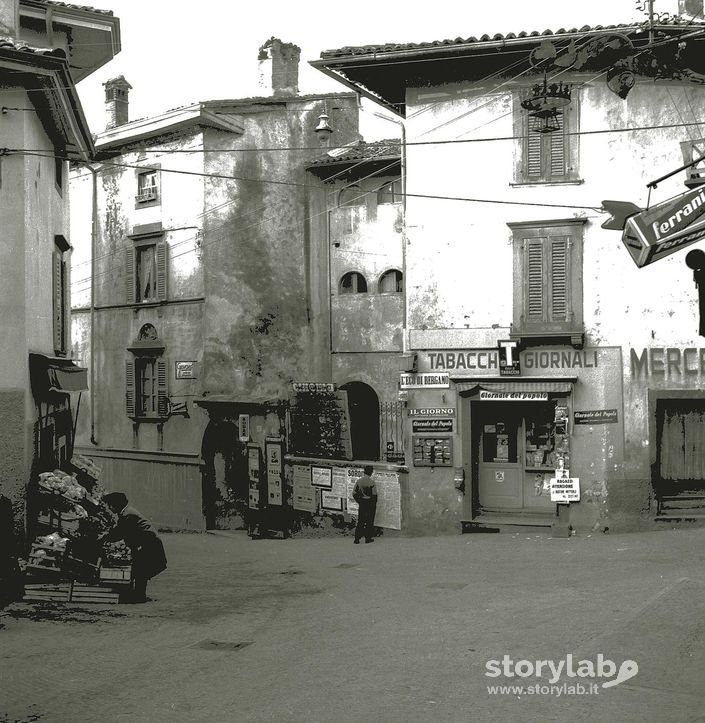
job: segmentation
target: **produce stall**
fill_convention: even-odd
[[[118,603],[128,596],[132,581],[130,552],[123,542],[103,543],[99,539],[114,526],[114,516],[102,499],[105,492],[99,483],[100,471],[89,458],[77,454],[67,466],[70,470],[59,469],[38,473],[33,492],[33,507],[36,512],[31,521],[31,535],[33,539],[24,572],[24,600],[75,602]]]

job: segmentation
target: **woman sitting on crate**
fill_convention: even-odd
[[[120,492],[115,492],[104,495],[103,500],[107,505],[117,516],[117,525],[99,540],[102,541],[116,541],[122,539],[131,550],[133,571],[133,602],[147,602],[146,589],[148,580],[162,572],[167,568],[167,562],[163,545],[155,530],[148,520],[135,509],[128,505],[128,500],[125,494]]]

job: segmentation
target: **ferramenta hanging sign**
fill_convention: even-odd
[[[624,228],[622,240],[637,266],[642,267],[659,260],[684,247],[705,238],[705,187],[700,187],[681,194],[673,199],[640,211],[638,207],[628,202],[610,201],[603,201],[603,207],[613,216],[601,226],[608,229]]]

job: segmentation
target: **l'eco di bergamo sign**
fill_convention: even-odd
[[[644,210],[629,202],[613,201],[606,200],[602,202],[604,209],[612,214],[610,219],[602,224],[602,228],[617,230],[623,229],[622,241],[638,267],[642,267],[659,260],[705,237],[705,186],[686,192],[670,200]]]

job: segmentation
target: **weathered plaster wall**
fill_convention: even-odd
[[[33,451],[33,425],[36,418],[36,408],[31,394],[28,370],[28,352],[33,351],[53,355],[52,259],[55,234],[67,235],[67,188],[60,194],[55,187],[54,150],[36,114],[9,110],[3,117],[3,143],[10,148],[33,148],[49,157],[12,155],[1,158],[2,183],[0,187],[4,241],[0,249],[0,280],[3,292],[0,301],[0,331],[3,341],[3,370],[0,382],[0,417],[3,421],[0,437],[0,494],[12,502],[15,526],[19,529],[23,526],[26,485],[30,474]],[[6,89],[0,95],[0,103],[10,108],[32,107],[25,91]]]
[[[202,433],[208,420],[193,405],[193,398],[200,396],[203,329],[203,277],[200,230],[203,207],[203,179],[196,175],[169,173],[167,169],[174,168],[198,173],[203,171],[203,153],[165,153],[170,150],[197,150],[202,148],[202,137],[198,134],[167,138],[146,152],[127,153],[115,162],[144,167],[157,162],[162,169],[159,180],[159,205],[136,207],[137,170],[102,165],[97,178],[98,231],[96,245],[95,303],[94,320],[95,354],[91,356],[90,282],[77,285],[73,300],[76,307],[72,328],[73,343],[82,364],[90,368],[93,361],[93,388],[83,397],[78,420],[77,439],[103,468],[102,482],[106,488],[125,490],[139,509],[161,524],[201,529],[200,473],[193,460],[199,458]],[[134,358],[127,348],[133,344],[143,324],[153,324],[165,348],[161,359],[167,362],[168,395],[175,402],[187,402],[190,418],[174,416],[164,423],[162,436],[155,423],[140,423],[136,429],[125,410],[125,361]],[[126,284],[126,249],[134,242],[129,237],[138,227],[160,222],[167,247],[167,303],[135,305],[128,302]],[[71,189],[75,199],[72,216],[72,232],[76,246],[75,275],[90,279],[91,240],[92,178],[86,170],[72,174]],[[197,362],[196,379],[178,380],[175,375],[176,360]],[[164,454],[178,455],[164,464]],[[93,420],[89,395],[93,395]]]
[[[210,179],[206,189],[206,206],[214,207],[229,202],[204,220],[204,259],[206,278],[205,390],[211,393],[268,398],[289,396],[291,380],[308,376],[321,352],[313,348],[310,287],[310,256],[304,164],[311,152],[264,152],[256,149],[311,147],[318,143],[313,131],[327,102],[299,100],[237,109],[245,124],[245,133],[234,142],[215,130],[207,133],[208,148],[233,147],[252,150],[240,153],[209,153],[205,164],[208,173],[232,174],[240,180],[233,182]],[[355,138],[356,125],[343,124],[343,112],[339,112],[336,141],[343,143]],[[353,111],[353,99],[335,101]]]
[[[593,490],[604,476],[611,495],[610,514],[624,526],[638,524],[638,518],[649,505],[649,457],[647,383],[634,384],[629,371],[629,349],[653,346],[697,347],[697,295],[682,252],[639,270],[621,244],[621,233],[600,228],[607,216],[599,210],[603,199],[629,200],[645,207],[648,199],[646,183],[683,163],[679,142],[698,137],[693,128],[681,124],[699,119],[705,104],[705,89],[662,82],[640,81],[624,102],[608,90],[602,79],[564,78],[584,82],[579,89],[581,131],[674,124],[679,128],[580,135],[579,157],[580,184],[513,186],[517,140],[495,140],[434,146],[410,145],[408,151],[408,192],[527,203],[564,205],[572,208],[448,201],[409,197],[407,207],[408,230],[407,279],[410,336],[436,330],[450,336],[455,331],[465,348],[487,344],[488,330],[496,328],[496,338],[504,338],[512,317],[512,235],[506,223],[584,217],[583,288],[586,346],[617,346],[623,348],[625,449],[621,460],[610,429],[575,429],[576,438],[591,435],[596,458],[586,460],[591,476],[596,466],[601,469],[593,478]],[[495,90],[488,84],[474,90],[456,85],[408,91],[408,141],[446,140],[451,132],[454,138],[509,138],[513,135],[511,91],[506,87]],[[661,184],[651,195],[652,204],[684,191],[685,172]],[[692,378],[656,381],[656,387],[693,387]],[[612,372],[596,380],[596,388],[613,384]]]

